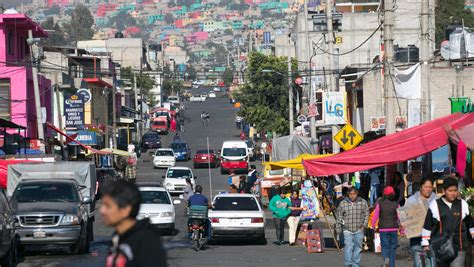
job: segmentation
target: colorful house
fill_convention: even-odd
[[[8,120],[27,128],[26,133],[26,137],[34,139],[38,138],[37,131],[36,110],[33,85],[32,67],[17,62],[30,62],[30,54],[27,42],[29,30],[32,32],[34,38],[46,38],[48,35],[41,27],[24,14],[15,13],[17,14],[0,14],[0,62],[4,62],[0,66],[0,118]],[[38,74],[38,80],[40,95],[40,100],[42,109],[46,115],[45,121],[52,121],[52,106],[51,81],[43,76]]]

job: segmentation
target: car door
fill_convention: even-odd
[[[7,198],[3,189],[0,192],[0,217],[1,237],[1,241],[0,255],[3,256],[9,250],[12,238],[13,238],[15,229],[14,226],[14,218]]]

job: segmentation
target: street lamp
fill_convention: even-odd
[[[291,75],[291,63],[289,63],[288,74],[288,79],[289,103],[289,132],[290,136],[293,132],[294,128],[294,118],[293,97],[293,91]],[[271,69],[264,69],[260,71],[263,73],[274,73],[280,75],[283,77],[287,76],[282,73]]]

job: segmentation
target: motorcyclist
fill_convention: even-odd
[[[191,196],[188,201],[188,207],[195,206],[205,206],[209,208],[210,208],[208,198],[201,194],[203,189],[201,185],[196,185],[194,195]],[[209,220],[206,220],[205,225],[204,223],[205,229],[204,233],[208,236],[210,228],[209,225]],[[188,217],[188,226],[190,221]]]

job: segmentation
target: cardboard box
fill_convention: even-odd
[[[307,252],[310,253],[321,253],[325,250],[323,250],[323,246],[321,245],[315,245],[311,246],[308,246],[307,248]]]

